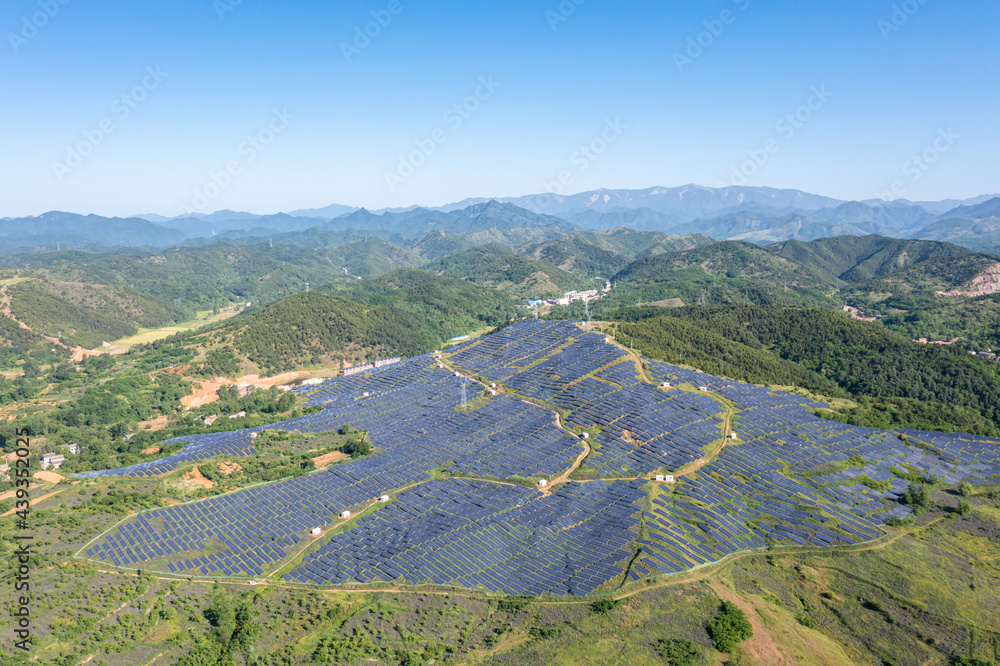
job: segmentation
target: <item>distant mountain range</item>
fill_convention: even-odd
[[[699,234],[718,240],[740,240],[763,244],[837,236],[876,234],[889,237],[949,241],[980,251],[1000,252],[1000,195],[937,202],[883,201],[844,201],[799,191],[759,187],[713,188],[689,185],[670,188],[658,187],[639,190],[599,190],[566,196],[549,194],[490,199],[470,199],[435,208],[420,207],[375,211],[334,204],[321,208],[266,215],[227,210],[169,218],[149,213],[123,219],[52,211],[37,217],[0,219],[0,254],[61,249],[164,248],[179,244],[231,243],[240,244],[269,239],[291,244],[322,243],[319,235],[364,232],[401,243],[414,242],[435,231],[446,234],[487,233],[509,234],[515,230],[531,230],[524,242],[552,240],[577,230],[604,230],[621,227],[676,236]],[[490,238],[479,241],[507,243],[503,239]]]

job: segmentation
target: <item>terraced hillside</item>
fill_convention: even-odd
[[[818,419],[808,408],[820,406],[806,398],[643,359],[572,322],[525,321],[440,355],[425,355],[364,374],[297,389],[323,411],[261,428],[189,437],[190,446],[157,464],[87,474],[152,476],[193,460],[254,454],[252,434],[265,430],[324,432],[348,425],[369,431],[375,453],[305,476],[134,515],[82,548],[76,556],[112,566],[183,576],[216,578],[251,577],[311,585],[431,586],[468,588],[500,593],[561,596],[599,594],[722,559],[734,553],[780,546],[822,548],[853,545],[881,538],[884,521],[909,515],[910,482],[937,477],[950,484],[1000,481],[1000,441],[957,434],[874,430]]]

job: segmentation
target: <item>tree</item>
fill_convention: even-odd
[[[743,611],[731,602],[723,602],[718,614],[709,622],[708,630],[716,649],[721,652],[729,653],[741,642],[746,640],[753,635],[753,628]]]
[[[917,488],[915,485],[911,484],[906,492],[901,496],[899,501],[903,504],[911,507],[918,514],[932,508],[929,487],[925,484]]]
[[[968,481],[964,481],[959,484],[958,488],[959,494],[963,497],[968,497],[972,496],[974,492],[974,487]]]
[[[609,612],[618,606],[619,602],[614,600],[607,599],[603,599],[594,602],[590,605],[592,610],[597,613],[604,614]]]
[[[958,505],[957,512],[959,516],[965,516],[971,513],[972,507],[970,503],[966,500],[961,500]]]

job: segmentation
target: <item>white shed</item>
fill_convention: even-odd
[[[672,475],[665,475],[664,480],[665,482],[670,483],[674,483],[674,476]]]
[[[537,485],[541,488],[543,488],[547,486],[548,485],[548,481],[544,479],[540,479],[542,480],[539,480]]]
[[[319,527],[314,527],[310,532],[312,536],[319,536],[321,533],[321,528]]]
[[[390,501],[390,496],[388,495],[381,495],[379,499],[379,501],[384,503]]]
[[[585,432],[581,434],[581,438],[585,440],[588,440],[589,438],[589,433],[587,432]]]
[[[351,517],[351,513],[349,510],[345,510],[340,513],[340,518],[343,519],[347,519]]]
[[[738,434],[736,432],[732,432],[729,437],[730,440],[738,440],[739,438]]]
[[[700,388],[699,386],[699,391],[704,392],[708,392],[709,390],[710,389],[706,386],[701,386]]]
[[[666,479],[665,475],[659,474],[655,476],[655,481],[660,482],[664,482]]]
[[[663,382],[662,384],[662,388],[671,388],[671,386],[672,386],[670,382]]]

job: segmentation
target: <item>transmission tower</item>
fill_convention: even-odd
[[[465,377],[462,377],[461,388],[462,394],[461,401],[461,405],[464,409],[467,405],[467,381]]]

